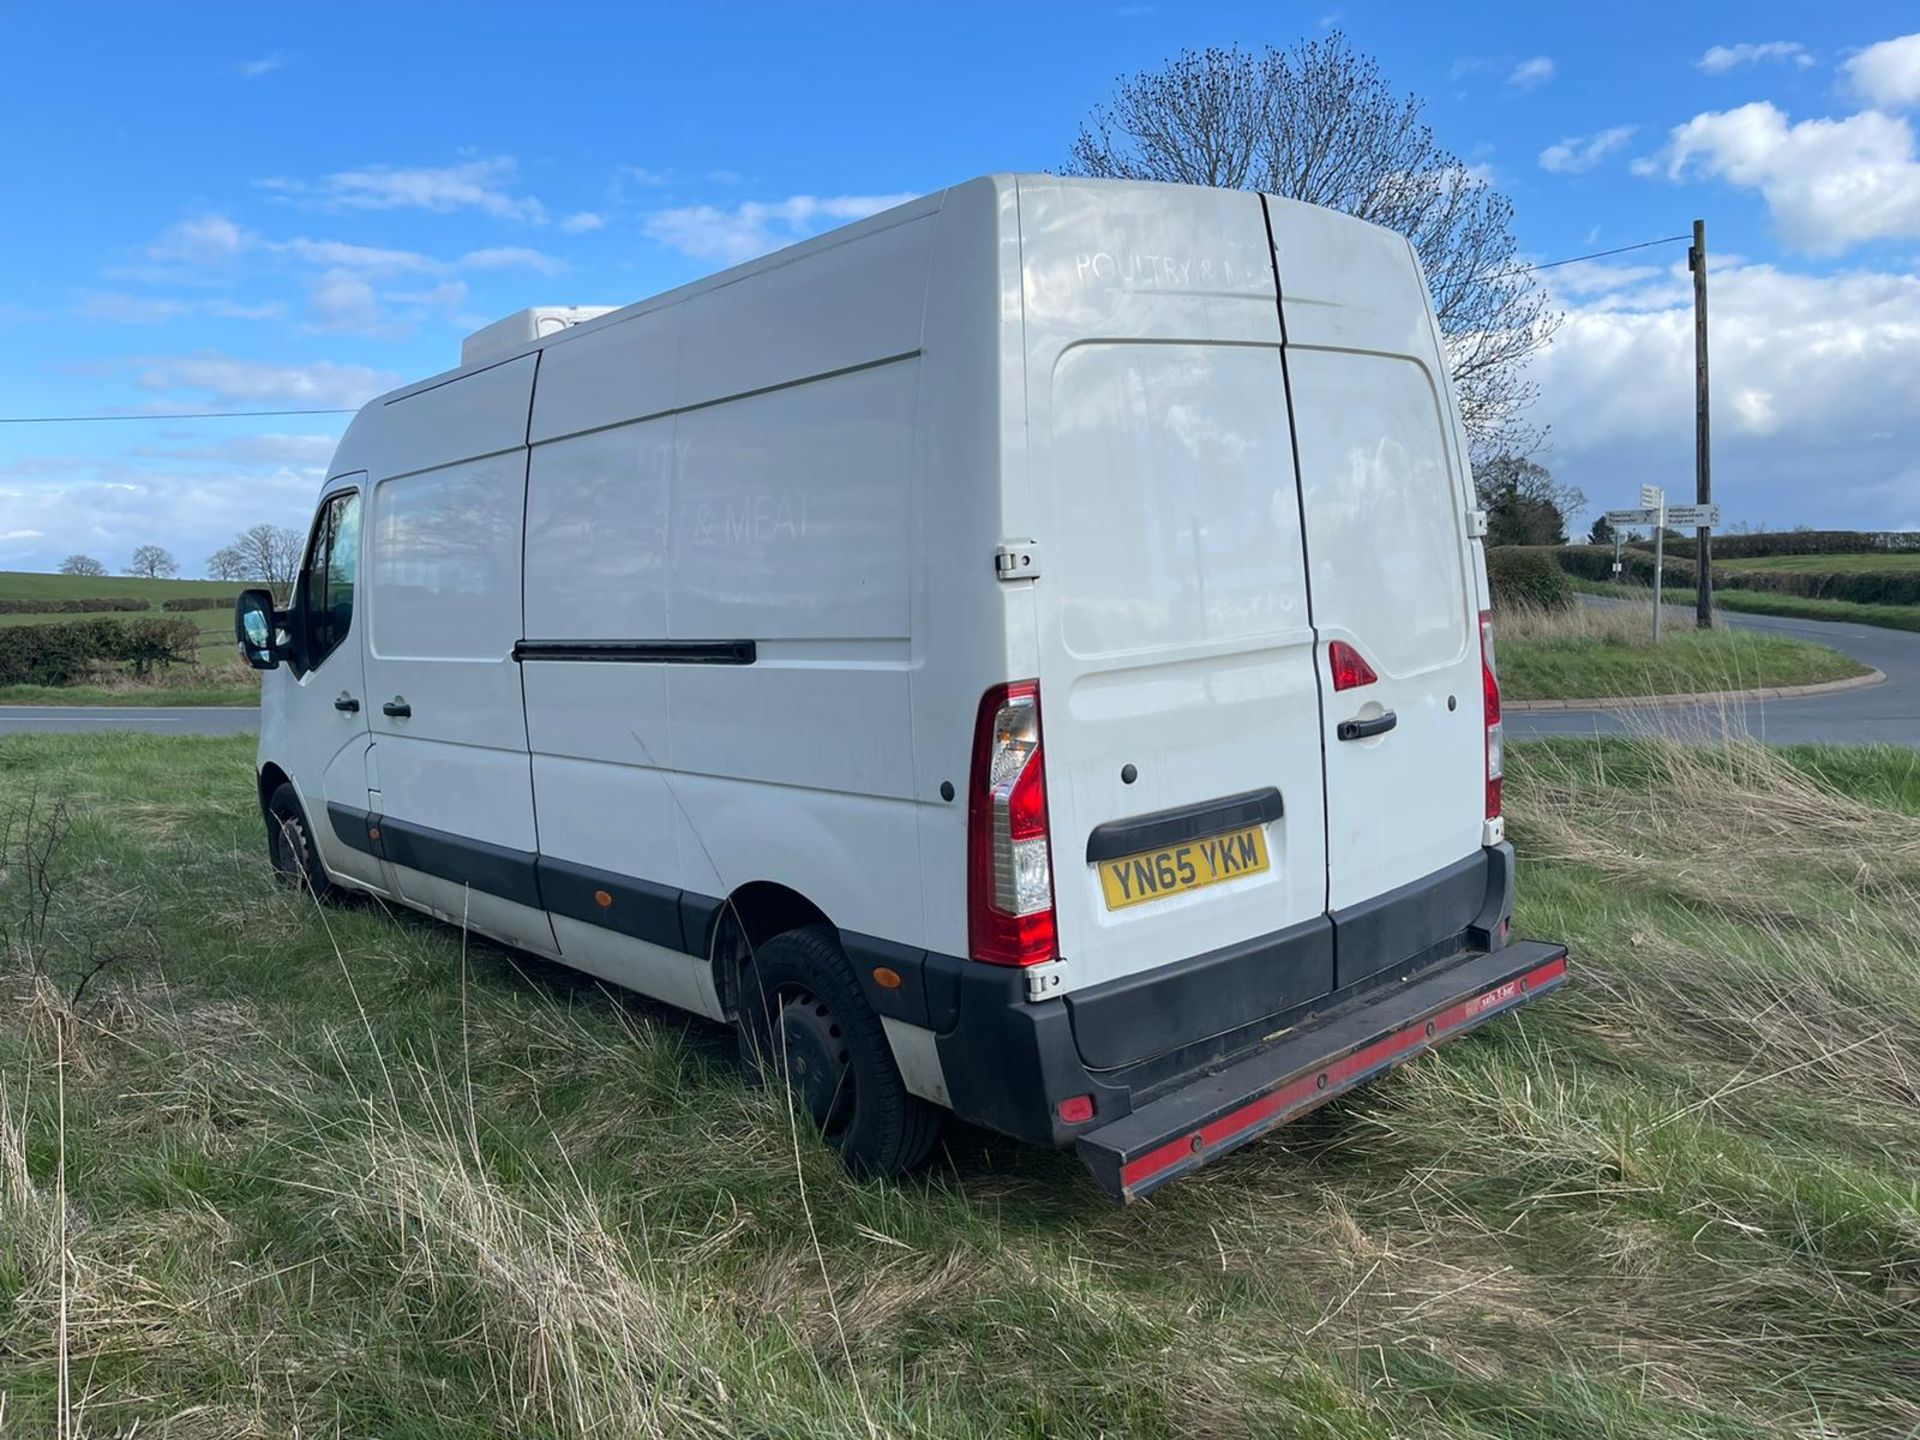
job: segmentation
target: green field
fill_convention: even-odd
[[[1715,558],[1715,567],[1726,571],[1761,570],[1820,573],[1892,571],[1901,572],[1920,570],[1920,551],[1878,552],[1764,556],[1734,559]]]
[[[0,686],[0,704],[123,705],[250,705],[258,702],[258,678],[236,665],[232,610],[219,608],[180,613],[199,630],[198,660],[213,673],[202,675],[176,670],[149,684],[103,687],[14,685]],[[166,600],[180,598],[231,598],[247,587],[245,582],[194,580],[153,580],[124,576],[89,577],[0,570],[0,599],[146,598],[150,615],[172,615],[161,608]],[[95,618],[86,614],[0,613],[0,626],[57,623]],[[105,612],[104,618],[138,618],[140,611]]]
[[[11,1434],[53,1434],[63,1315],[73,1408],[92,1435],[583,1436],[1099,1436],[1776,1437],[1906,1435],[1920,1413],[1920,788],[1913,752],[1577,742],[1510,750],[1507,809],[1522,856],[1518,930],[1570,942],[1571,985],[1127,1210],[1101,1200],[1075,1160],[955,1127],[931,1172],[903,1183],[853,1182],[772,1092],[745,1089],[729,1034],[434,924],[357,902],[322,909],[271,884],[252,792],[252,741],[113,736],[0,738],[0,804],[16,851],[0,869],[8,1004],[0,1017],[0,1403]],[[16,850],[38,814],[66,805],[45,909]]]

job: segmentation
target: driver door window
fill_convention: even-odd
[[[359,541],[360,492],[348,491],[330,497],[316,519],[305,565],[299,581],[298,615],[304,671],[316,670],[349,633],[353,612]]]

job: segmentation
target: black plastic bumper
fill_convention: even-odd
[[[1516,942],[1501,950],[1474,954],[1431,969],[1412,982],[1374,988],[1298,1028],[1280,1034],[1252,1054],[1181,1085],[1120,1118],[1080,1135],[1076,1146],[1104,1191],[1116,1199],[1132,1200],[1200,1166],[1381,1073],[1565,982],[1566,947],[1542,942]]]

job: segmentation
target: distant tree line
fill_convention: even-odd
[[[297,575],[304,545],[302,534],[294,529],[263,523],[248,528],[211,555],[206,564],[207,578],[230,581],[262,581],[283,594],[289,592]],[[179,576],[179,565],[169,550],[157,544],[142,544],[133,551],[123,573],[144,579],[167,579]],[[106,565],[96,557],[82,552],[68,555],[57,568],[61,574],[99,578],[109,573]]]

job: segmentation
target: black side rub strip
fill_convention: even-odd
[[[579,661],[625,663],[752,665],[757,659],[757,643],[752,639],[735,640],[658,640],[628,641],[520,640],[513,649],[515,661]]]
[[[1099,825],[1089,834],[1086,856],[1089,863],[1155,850],[1230,831],[1273,822],[1283,814],[1282,796],[1276,787],[1267,788]]]

